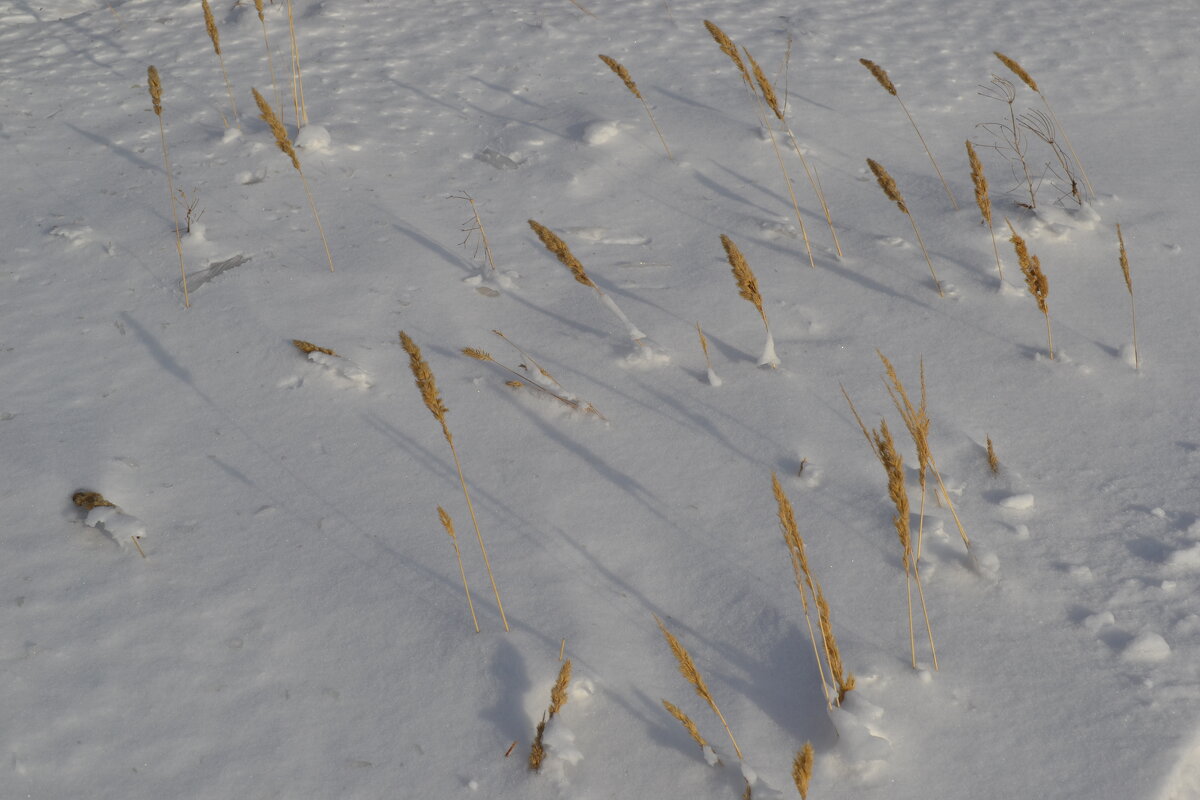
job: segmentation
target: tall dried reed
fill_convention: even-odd
[[[1095,199],[1096,195],[1084,167],[1078,157],[1068,135],[1059,122],[1045,95],[1032,77],[1018,62],[998,51],[994,51],[994,55],[1032,90],[1041,98],[1054,125],[1063,135],[1074,162],[1078,167],[1091,199]]]
[[[744,757],[723,715],[716,704],[708,688],[698,670],[691,656],[683,645],[666,627],[660,618],[655,615],[655,619],[675,658],[680,672],[693,688],[699,697],[703,699],[720,720],[730,740],[739,760]]]
[[[162,119],[162,87],[160,77],[156,68],[152,64],[148,69],[148,85],[154,111],[159,123],[164,162],[164,169],[167,177],[169,201],[174,222],[175,238],[181,273],[181,279],[185,303],[185,308],[190,308],[190,301],[182,248],[178,216],[173,185],[172,169],[169,158],[164,126]]]
[[[722,234],[720,238],[738,288],[740,296],[753,304],[759,313],[767,336],[763,352],[758,361],[758,366],[769,366],[774,369],[781,363],[776,354],[773,337],[770,330],[761,295],[759,291],[756,278],[744,256],[734,242],[726,235]]]
[[[959,207],[955,198],[921,133],[914,119],[900,96],[894,84],[883,67],[866,58],[859,58],[860,62],[876,79],[879,84],[891,95],[896,98],[914,129],[942,184],[955,210]]]
[[[1135,363],[1135,370],[1140,368],[1140,358],[1138,344],[1136,322],[1136,311],[1133,286],[1128,258],[1120,224],[1118,223],[1116,227],[1119,245],[1119,262],[1130,299],[1131,305],[1133,346]]]
[[[614,59],[601,53],[598,57],[623,81],[626,87],[642,104],[660,140],[669,159],[674,160],[664,136],[653,115],[650,107],[626,68]]]
[[[919,229],[894,180],[887,171],[880,163],[868,158],[867,162],[880,187],[889,200],[893,201],[909,220],[920,247],[927,263],[939,295],[945,296],[925,245]]]
[[[262,27],[264,41],[264,45],[268,59],[269,69],[271,75],[273,90],[273,95],[275,106],[282,109],[282,100],[278,86],[276,73],[273,64],[273,57],[272,50],[270,46],[264,12],[263,0],[254,0],[255,8]]]
[[[566,243],[551,230],[537,221],[531,219],[527,222],[545,247],[549,251],[565,266],[571,271],[576,281],[593,289],[600,302],[624,324],[631,339],[639,346],[644,346],[646,335],[639,330],[619,308],[616,304],[587,274],[582,264],[572,253]]]
[[[1037,256],[1029,253],[1026,242],[1016,231],[1011,222],[1006,219],[1011,235],[1010,240],[1014,246],[1020,268],[1025,279],[1027,288],[1036,301],[1039,309],[1044,315],[1047,331],[1049,359],[1054,360],[1054,353],[1052,333],[1047,301],[1048,291],[1048,280],[1041,268],[1040,261]]]
[[[206,29],[219,60],[232,109],[236,126],[241,129],[239,117],[236,104],[226,68],[224,64],[218,29],[208,0],[201,0]]]
[[[437,388],[433,372],[423,357],[419,347],[404,331],[399,331],[399,337],[403,348],[410,358],[410,368],[424,403],[439,424],[452,454],[457,473],[464,496],[475,530],[483,559],[495,596],[499,613],[506,632],[509,628],[500,596],[477,520],[455,445],[446,420],[447,409]]]
[[[442,507],[438,505],[437,510],[441,522],[452,543],[468,603],[469,609],[475,632],[479,634],[480,630],[463,563],[460,549],[458,545],[455,529],[451,517]]]
[[[277,146],[281,152],[288,156],[293,166],[299,174],[315,220],[328,260],[330,271],[334,273],[334,266],[325,234],[319,216],[315,202],[292,142],[288,138],[286,131],[280,119],[272,109],[270,105],[256,89],[252,88],[252,93],[260,112],[260,118],[268,124],[274,136]]]
[[[1003,273],[994,230],[988,182],[984,172],[982,163],[975,151],[971,142],[968,139],[965,143],[970,165],[975,197],[983,222],[988,226],[992,241],[995,259],[1000,279],[1003,281]]]
[[[308,123],[308,117],[304,98],[300,62],[300,57],[295,25],[295,20],[292,0],[287,0],[286,10],[288,19],[290,39],[293,100],[297,130]]]

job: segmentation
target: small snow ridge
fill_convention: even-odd
[[[604,144],[618,136],[620,131],[617,123],[610,121],[602,121],[589,124],[584,128],[582,135],[583,141],[590,146],[596,146]]]
[[[1128,644],[1122,653],[1122,658],[1127,661],[1139,663],[1151,663],[1163,661],[1170,655],[1171,650],[1169,645],[1160,634],[1150,631],[1143,631]]]
[[[1012,495],[1000,501],[999,505],[1003,508],[1011,510],[1028,510],[1033,508],[1035,500],[1034,495],[1026,493]]]
[[[332,143],[331,135],[323,125],[309,124],[301,128],[295,140],[295,146],[307,152],[327,152],[331,149]]]
[[[65,240],[71,248],[77,248],[82,246],[91,240],[92,228],[81,223],[75,223],[56,226],[49,229],[48,234]]]
[[[146,526],[141,520],[128,514],[113,506],[96,506],[90,510],[85,520],[85,524],[103,531],[107,534],[124,550],[130,548],[135,539],[139,540],[146,535]]]

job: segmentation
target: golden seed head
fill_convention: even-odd
[[[566,703],[568,699],[567,691],[571,677],[572,667],[572,661],[568,658],[563,662],[560,672],[551,692],[551,703],[549,707],[549,716],[552,717],[559,712]]]
[[[446,438],[450,440],[450,436],[445,417],[448,410],[443,403],[436,385],[434,374],[423,358],[419,347],[404,331],[400,331],[399,336],[403,348],[410,358],[410,369],[422,396],[423,401],[428,409],[441,424]]]
[[[911,545],[909,501],[905,484],[902,458],[896,449],[894,441],[885,421],[881,420],[881,429],[873,432],[876,450],[888,476],[888,487],[889,495],[896,509],[893,523],[904,552],[905,571],[910,568]]]
[[[897,204],[899,208],[904,214],[910,213],[894,180],[882,165],[868,157],[867,162],[869,167],[876,178],[880,187],[888,198]]]
[[[598,57],[615,73],[620,77],[630,92],[634,94],[638,99],[643,99],[639,89],[626,68],[614,59],[606,55],[601,54]]]
[[[1133,296],[1133,289],[1130,268],[1125,245],[1119,222],[1116,227],[1119,243],[1119,260],[1123,275],[1129,294]]]
[[[162,116],[162,107],[161,103],[162,93],[162,88],[159,73],[155,67],[152,65],[148,67],[148,79],[149,91],[152,101],[155,114],[160,117]]]
[[[750,63],[753,74],[765,100],[779,120],[784,121],[784,114],[774,89],[761,67],[748,50],[743,48],[746,56]]]
[[[265,22],[263,4],[262,0],[254,0],[255,9],[256,9],[260,22]]]
[[[702,748],[707,747],[708,743],[700,733],[694,721],[684,712],[675,705],[664,699],[660,701],[664,707],[685,729],[697,744]]]
[[[252,87],[252,93],[260,112],[260,118],[268,124],[275,138],[277,146],[284,154],[288,156],[297,171],[302,171],[294,148],[288,137],[282,122],[266,100],[256,89]]]
[[[753,303],[758,311],[763,314],[763,307],[762,298],[758,288],[756,279],[743,254],[733,241],[726,235],[722,234],[720,238],[738,287],[740,296]]]
[[[655,619],[671,650],[676,660],[680,673],[693,687],[698,695],[712,707],[715,703],[691,656],[679,641],[665,626],[661,619],[655,615]]]
[[[1009,221],[1011,235],[1010,240],[1014,246],[1018,258],[1018,262],[1026,281],[1027,290],[1036,298],[1039,309],[1044,314],[1048,314],[1048,308],[1046,300],[1048,293],[1048,280],[1040,266],[1040,261],[1036,255],[1030,255],[1026,242],[1015,230]]]
[[[303,353],[308,354],[314,352],[319,352],[331,356],[338,357],[337,353],[331,349],[319,346],[303,340],[295,339],[291,341],[295,347]]]
[[[1030,88],[1034,91],[1040,94],[1040,90],[1032,77],[1014,60],[998,51],[994,51],[995,56]]]
[[[989,436],[986,436],[987,458],[990,471],[994,474],[998,474],[1000,467],[998,457],[995,451],[993,443]]]
[[[508,380],[505,385],[509,386],[511,388],[517,389],[522,388],[525,384],[518,380]]]
[[[219,34],[211,8],[207,0],[202,0],[202,7],[204,15],[206,29],[211,40],[215,51],[217,55],[221,55],[221,51],[219,38]]]
[[[928,434],[931,423],[928,415],[923,362],[922,357],[920,372],[921,402],[919,407],[914,407],[901,380],[892,364],[880,350],[876,351],[883,364],[887,375],[885,386],[894,404],[901,416],[916,446],[919,466],[919,480],[924,488],[928,466],[932,460],[928,444]]]
[[[75,505],[82,508],[90,510],[97,507],[116,507],[113,503],[104,498],[103,495],[97,492],[84,490],[76,492],[72,497],[72,500]]]
[[[437,510],[441,523],[452,541],[456,541],[456,534],[452,520],[449,514],[441,506],[437,506]]]
[[[967,139],[966,148],[968,153],[976,201],[984,222],[990,226],[992,222],[991,204],[988,189],[988,183],[983,170],[983,166],[971,142]]]
[[[750,75],[738,52],[737,47],[729,36],[722,31],[715,23],[705,20],[704,25],[720,48],[733,62],[747,84],[753,86]]]
[[[707,361],[709,357],[707,337],[705,336],[699,323],[696,323],[696,327],[702,350]]]
[[[493,357],[488,353],[480,349],[469,347],[465,347],[460,351],[465,355],[471,358],[482,361],[494,361]]]
[[[594,289],[598,288],[586,273],[583,266],[571,252],[566,243],[549,229],[534,220],[530,219],[528,223],[546,248],[557,257],[559,261],[571,271],[577,281]]]
[[[897,90],[884,68],[869,59],[863,58],[858,59],[862,65],[867,68],[885,90],[894,96],[898,96]]]
[[[806,742],[804,746],[797,754],[794,761],[792,775],[796,786],[803,800],[806,800],[810,781],[812,774],[814,758],[814,752],[811,742]]]

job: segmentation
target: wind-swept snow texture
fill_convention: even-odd
[[[791,761],[807,740],[816,750],[810,798],[1180,800],[1200,796],[1200,437],[1195,146],[1200,76],[1191,0],[1092,2],[583,0],[590,16],[568,0],[292,0],[309,128],[297,134],[286,2],[265,4],[278,96],[253,3],[212,2],[243,131],[238,134],[198,0],[0,0],[0,454],[0,665],[0,796],[40,798],[685,798],[792,797]],[[941,670],[921,638],[911,668],[905,579],[885,477],[840,392],[844,386],[869,429],[886,417],[904,459],[914,532],[921,503],[916,453],[882,382],[878,348],[893,362],[915,404],[924,360],[932,454],[974,551],[969,556],[935,479],[927,480],[920,573]],[[978,94],[994,73],[1016,83],[1015,115],[1044,106],[992,53],[1016,58],[1049,99],[1097,194],[1078,206],[1048,145],[1025,133],[1039,204],[1028,210],[1013,169],[981,123],[1005,121],[1008,105]],[[828,709],[770,489],[774,471],[792,503],[845,665],[858,682],[841,709]],[[703,25],[706,18],[751,52],[773,84],[825,196],[845,254],[838,258],[818,200],[776,119],[776,132],[815,254],[813,270],[757,104]],[[504,634],[452,456],[413,383],[397,331],[414,338],[433,370],[512,632]],[[158,125],[145,84],[149,64],[159,70],[173,182],[204,216],[182,243],[192,308],[185,310]],[[525,762],[565,641],[580,687],[550,728],[551,770],[532,775]],[[763,321],[736,295],[720,236],[737,240],[760,283],[779,369],[759,368]],[[597,285],[649,338],[640,343],[536,241],[529,218],[561,233]],[[86,487],[137,515],[144,555],[91,527],[70,496]],[[318,207],[338,272],[330,274],[301,179],[254,110],[251,87],[278,106]],[[746,756],[740,765],[719,722],[680,674],[653,620],[657,613],[690,651]],[[1007,217],[1046,271],[1056,357],[1007,239]],[[974,141],[989,179],[1005,282],[972,199],[964,140]],[[875,183],[865,159],[887,164],[919,226],[947,296],[939,298],[910,227]],[[903,112],[858,59],[886,67],[963,207],[955,212]],[[564,385],[605,415],[585,413],[459,352],[481,347],[543,386]],[[676,156],[668,160],[639,103],[616,85],[599,52],[628,67]],[[1142,369],[1132,368],[1130,299],[1118,262],[1116,222],[1129,249]],[[665,698],[690,715],[722,765],[715,765],[660,703]],[[454,551],[457,543],[482,631],[475,635]],[[497,266],[488,267],[465,192],[473,199]],[[316,341],[340,357],[305,359],[290,342]],[[455,519],[456,543],[441,529],[439,504]],[[707,336],[712,373],[697,342],[697,322]],[[990,435],[1001,471],[986,465]]]

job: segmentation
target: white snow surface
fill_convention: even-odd
[[[806,741],[816,750],[810,798],[1181,800],[1200,796],[1200,451],[1196,193],[1189,179],[1200,79],[1192,0],[914,1],[644,0],[569,0],[293,0],[309,127],[299,150],[303,181],[258,116],[249,89],[261,90],[296,136],[285,3],[265,6],[278,95],[252,3],[212,2],[238,118],[194,0],[0,0],[0,143],[6,158],[0,205],[0,516],[2,520],[0,796],[18,798],[457,798],[738,797],[750,775],[756,797],[795,797],[790,764]],[[915,404],[924,360],[932,452],[975,555],[928,479],[920,572],[940,669],[917,615],[916,669],[911,665],[904,575],[885,475],[841,395],[843,386],[869,428],[886,418],[905,462],[914,531],[921,505],[914,447],[883,385],[877,348],[893,362]],[[1034,212],[980,123],[1003,119],[1006,106],[978,94],[994,72],[1016,81],[1018,114],[1045,106],[991,54],[1013,56],[1036,78],[1096,191],[1082,208],[1047,174]],[[811,268],[773,148],[742,80],[703,27],[707,18],[752,52],[779,92],[802,150],[822,183],[844,253],[839,259],[819,204],[786,137],[779,139],[817,265]],[[791,501],[854,689],[841,709],[828,710],[770,487],[774,471]],[[416,340],[433,372],[510,628],[505,633],[450,448],[415,385],[397,331]],[[508,385],[502,368],[460,354],[469,345],[520,365],[499,329],[608,419]],[[147,66],[158,67],[173,187],[200,199],[204,225],[182,247],[192,306],[185,309],[159,127],[147,91]],[[563,641],[581,682],[554,720],[555,775],[526,769],[530,741],[549,700]],[[641,346],[536,239],[530,218],[560,233],[596,284],[652,337]],[[138,553],[89,527],[72,494],[98,490],[151,531]],[[719,235],[734,239],[756,274],[780,369],[758,369],[763,321],[730,276]],[[740,765],[722,725],[680,674],[654,615],[688,648],[746,758]],[[1007,240],[1006,217],[1042,262],[1055,350]],[[973,195],[963,140],[975,140],[990,181],[1003,281]],[[882,162],[899,185],[947,292],[939,298],[909,222],[877,187],[865,159]],[[857,61],[886,67],[959,201],[955,211],[900,107]],[[1134,370],[1129,295],[1118,262],[1115,224],[1121,222],[1137,297],[1139,369]],[[596,54],[627,66],[673,153],[669,160],[641,104]],[[475,634],[452,545],[436,508],[451,514],[481,631]],[[724,763],[714,766],[659,701],[683,708]],[[497,265],[488,267],[464,192],[473,198]],[[336,350],[341,359],[299,357],[294,337]],[[1053,156],[1029,137],[1037,175]],[[330,272],[305,181],[336,264]],[[709,339],[710,373],[695,335],[698,322]],[[983,444],[990,435],[1001,465],[991,473]]]

